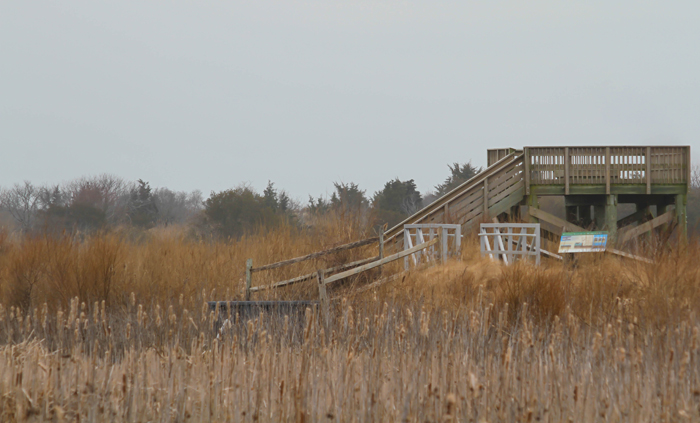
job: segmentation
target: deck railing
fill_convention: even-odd
[[[566,185],[567,194],[569,185],[606,185],[608,189],[610,185],[646,184],[648,193],[652,184],[688,184],[690,177],[690,146],[612,146],[610,147],[524,147],[527,185]]]

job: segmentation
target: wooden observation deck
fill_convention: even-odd
[[[687,228],[686,202],[690,183],[690,146],[576,146],[572,147],[525,147],[521,150],[510,148],[487,150],[488,168],[388,231],[386,235],[399,241],[403,224],[430,223],[462,224],[464,234],[481,222],[487,222],[503,214],[518,215],[532,221],[543,221],[556,233],[564,231],[605,230],[613,241],[621,244],[658,228],[677,227],[681,238],[685,240]],[[563,196],[566,209],[566,221],[539,209],[539,199],[543,196]],[[618,220],[617,205],[623,203],[635,204],[635,213]]]

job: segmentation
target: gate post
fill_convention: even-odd
[[[326,328],[328,327],[329,319],[329,301],[326,288],[324,273],[324,269],[319,269],[317,272],[317,278],[319,294],[319,297],[321,305],[321,310]]]
[[[251,292],[252,278],[252,272],[253,262],[252,258],[248,258],[246,262],[246,286],[245,299],[246,301],[250,301]]]

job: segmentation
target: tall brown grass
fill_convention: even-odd
[[[179,232],[151,233],[136,244],[117,234],[104,234],[79,241],[67,238],[6,239],[0,244],[3,294],[0,315],[0,421],[582,421],[700,421],[700,278],[697,246],[660,253],[652,265],[599,254],[582,255],[574,262],[544,262],[540,267],[525,263],[505,267],[480,257],[475,244],[466,241],[462,260],[416,271],[374,290],[355,295],[349,285],[332,290],[331,319],[327,326],[312,308],[300,320],[292,316],[223,316],[224,325],[203,301],[241,298],[243,262],[251,256],[257,265],[296,256],[370,234],[333,229],[343,224],[332,222],[323,230],[302,232],[289,227],[228,242],[207,242],[190,239]],[[337,256],[268,274],[254,274],[261,284],[353,258]],[[276,293],[257,294],[283,298],[316,299],[315,285],[310,283]],[[370,247],[353,255],[367,257],[377,253]]]
[[[313,229],[303,230],[291,225],[269,230],[263,230],[237,240],[206,240],[189,236],[185,228],[160,228],[135,236],[127,231],[95,234],[87,237],[44,235],[10,239],[0,238],[0,292],[4,306],[15,306],[25,310],[47,303],[52,310],[60,306],[65,308],[76,295],[86,302],[105,301],[108,307],[124,308],[132,291],[145,304],[175,302],[182,295],[187,306],[193,306],[205,299],[239,299],[243,297],[245,261],[252,257],[255,266],[299,256],[373,235],[356,224],[345,224],[343,217],[330,214],[315,220]],[[345,251],[285,268],[255,274],[254,285],[261,285],[370,256],[369,247],[364,249]],[[260,299],[280,295],[294,298],[313,284],[306,284],[297,289],[257,294]]]

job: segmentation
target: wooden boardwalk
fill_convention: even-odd
[[[403,224],[432,223],[461,224],[463,233],[468,233],[481,223],[503,215],[520,216],[532,221],[544,221],[560,233],[564,230],[559,219],[539,209],[539,198],[543,196],[565,196],[567,223],[588,229],[608,231],[611,238],[626,242],[660,227],[676,226],[682,239],[686,237],[687,217],[685,208],[689,186],[691,166],[689,146],[576,146],[572,147],[525,147],[521,150],[510,148],[488,150],[488,168],[386,232],[387,242],[401,243]],[[636,210],[633,216],[617,220],[617,206],[621,203],[635,204]],[[656,210],[656,216],[652,211],[652,205]]]

